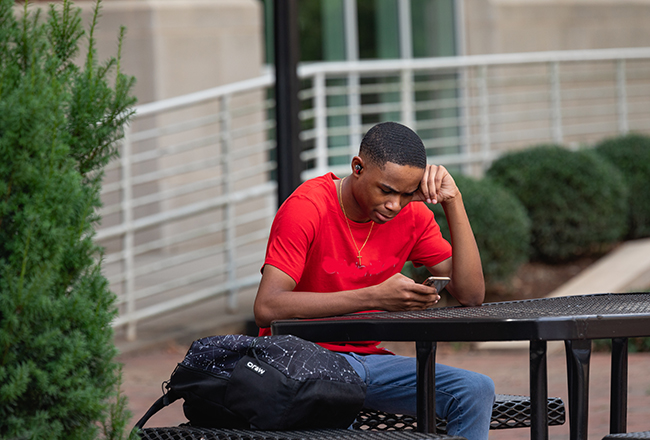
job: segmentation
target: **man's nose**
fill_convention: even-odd
[[[399,212],[401,209],[401,203],[400,196],[398,195],[391,195],[393,196],[389,197],[385,204],[386,209],[387,209],[394,212]]]

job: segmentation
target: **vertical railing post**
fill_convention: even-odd
[[[460,87],[458,88],[459,100],[458,112],[459,112],[460,125],[458,130],[460,139],[459,152],[462,155],[461,170],[466,175],[475,172],[469,167],[471,153],[469,115],[469,98],[468,75],[469,71],[468,67],[460,67],[457,74],[459,78]],[[454,5],[454,21],[455,49],[456,55],[462,57],[466,55],[465,20],[465,9],[464,0],[455,0]]]
[[[618,128],[620,134],[624,135],[629,132],[627,99],[626,84],[626,59],[621,59],[616,61],[616,80],[617,102]]]
[[[315,147],[316,151],[316,169],[319,175],[326,174],[328,167],[328,149],[326,91],[325,76],[324,72],[317,72],[313,78],[314,98]]]
[[[550,63],[550,76],[551,98],[552,137],[554,142],[559,144],[563,142],[562,116],[561,107],[561,93],[559,71],[559,62],[555,61]]]
[[[125,230],[123,239],[124,285],[124,293],[126,301],[126,313],[127,327],[126,336],[127,340],[132,341],[136,339],[137,335],[137,323],[134,316],[136,307],[135,288],[134,255],[133,205],[132,207],[133,194],[131,162],[132,156],[131,131],[128,124],[125,129],[121,155],[122,189],[122,219]]]
[[[413,71],[409,68],[404,68],[401,73],[401,122],[415,131],[414,104],[413,75]]]
[[[355,72],[350,72],[347,79],[348,91],[347,95],[349,114],[348,122],[349,126],[349,161],[357,154],[361,140],[361,116],[360,109],[361,101],[360,99],[359,74]],[[358,61],[359,57],[358,48],[358,40],[357,11],[356,0],[344,0],[345,12],[344,16],[345,20],[346,60],[350,62]]]
[[[477,80],[478,84],[479,100],[480,106],[481,150],[483,161],[482,165],[485,170],[489,166],[491,145],[490,130],[489,103],[487,73],[487,66],[482,64],[479,68]]]
[[[359,79],[359,75],[356,73],[352,73],[348,75],[348,101],[349,105],[350,143],[350,150],[349,157],[350,161],[358,153],[361,140],[362,130],[360,90]]]
[[[236,271],[237,267],[236,258],[236,232],[235,209],[233,198],[233,177],[231,145],[231,126],[230,107],[231,95],[225,95],[219,98],[220,113],[219,111],[220,130],[221,158],[224,187],[224,193],[227,201],[225,207],[226,233],[226,254],[228,295],[227,306],[230,311],[235,311],[237,307]]]
[[[461,67],[458,72],[460,86],[458,90],[459,95],[459,115],[460,123],[459,130],[460,146],[459,151],[463,158],[461,164],[461,169],[464,174],[468,174],[469,166],[469,159],[471,155],[470,138],[469,113],[470,112],[469,105],[468,67]]]
[[[400,46],[400,58],[404,60],[413,58],[411,15],[411,9],[410,0],[398,0],[398,11]],[[401,70],[401,122],[415,131],[414,99],[415,101],[413,81],[413,70],[409,68]]]
[[[400,59],[411,59],[413,56],[412,31],[411,0],[398,0],[399,44],[400,42]]]

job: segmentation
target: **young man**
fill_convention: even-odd
[[[396,123],[388,122],[375,125],[362,140],[359,155],[352,159],[352,174],[340,180],[331,173],[305,182],[281,206],[273,223],[254,311],[262,335],[270,334],[267,327],[276,319],[323,317],[372,310],[394,311],[427,309],[437,303],[440,298],[435,288],[417,283],[399,273],[406,261],[425,266],[432,275],[452,277],[447,289],[461,304],[469,306],[480,305],[484,298],[484,284],[479,254],[464,207],[461,194],[449,172],[443,166],[427,165],[425,148],[420,138],[411,129]],[[320,344],[343,355],[368,384],[365,407],[395,413],[416,415],[415,359],[392,355],[374,342]],[[448,420],[448,432],[472,440],[487,439],[494,394],[494,383],[486,376],[442,365],[436,365],[436,411]],[[432,213],[422,201],[441,204],[445,211],[452,237],[452,245],[443,239]]]

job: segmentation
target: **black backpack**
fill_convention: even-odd
[[[183,361],[179,363],[168,381],[164,383],[166,390],[136,425],[140,429],[153,414],[180,398],[184,398],[183,411],[192,426],[247,429],[282,430],[328,428],[348,428],[364,404],[366,385],[343,357],[312,343],[290,335],[282,336],[255,337],[238,335],[204,337],[193,342]]]

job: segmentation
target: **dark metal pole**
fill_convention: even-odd
[[[435,362],[437,343],[428,341],[416,341],[416,360],[417,394],[416,398],[417,418],[418,421],[417,430],[424,433],[436,433],[437,429],[436,423],[435,402]]]
[[[530,367],[529,373],[530,387],[531,411],[531,439],[536,440],[548,440],[548,434],[547,417],[548,411],[548,398],[547,383],[548,379],[547,366],[547,341],[530,341],[529,355]]]
[[[300,159],[299,120],[298,116],[299,108],[298,92],[299,88],[297,69],[299,56],[298,15],[297,0],[274,0],[274,38],[275,60],[276,140],[278,192],[278,206],[301,184],[300,174],[303,168]]]
[[[619,433],[625,433],[627,430],[627,404],[628,382],[628,338],[613,338],[612,343],[611,368],[610,416],[610,433],[614,434]]]
[[[586,439],[588,434],[588,413],[589,391],[589,373],[591,350],[591,340],[567,340],[565,343],[569,392],[569,422],[570,440],[579,440]]]

